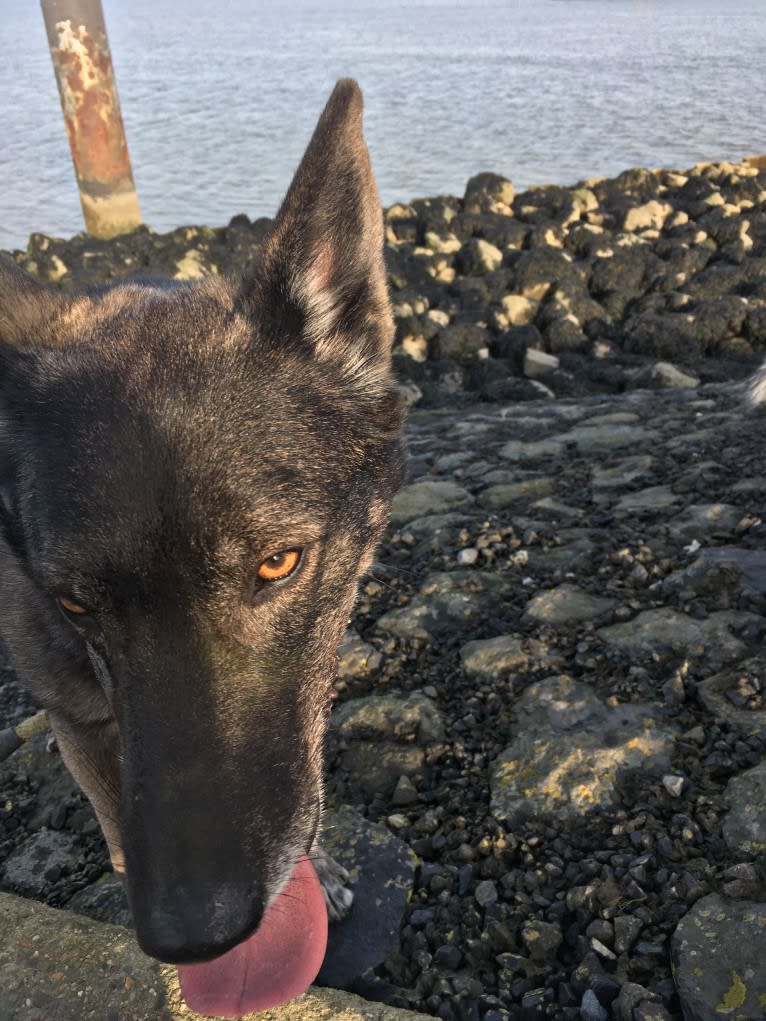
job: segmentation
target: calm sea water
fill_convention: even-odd
[[[384,204],[423,195],[462,194],[468,176],[484,169],[506,174],[519,189],[538,183],[571,183],[590,176],[614,174],[632,165],[687,167],[701,160],[738,159],[750,153],[766,153],[766,0],[508,0],[494,3],[457,0],[280,0],[103,0],[136,182],[145,221],[159,231],[187,223],[223,224],[240,211],[253,217],[274,212],[336,77],[357,76],[366,94],[366,131]],[[22,246],[33,229],[68,237],[83,227],[39,4],[0,0],[0,125],[0,247]]]

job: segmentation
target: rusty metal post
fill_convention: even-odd
[[[42,8],[87,231],[98,237],[106,238],[135,229],[142,222],[134,184],[102,9],[100,0],[41,0]]]

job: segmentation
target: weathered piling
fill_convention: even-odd
[[[87,231],[94,236],[108,238],[135,229],[142,221],[134,184],[102,8],[100,0],[41,0],[42,8]]]

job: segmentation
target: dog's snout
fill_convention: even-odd
[[[211,960],[222,955],[248,937],[258,926],[263,915],[263,908],[260,902],[253,904],[249,898],[242,895],[236,897],[224,891],[207,900],[202,907],[199,898],[192,898],[187,902],[170,905],[154,904],[142,923],[137,923],[138,939],[142,948],[147,954],[167,963],[185,964]]]

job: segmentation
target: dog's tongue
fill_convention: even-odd
[[[284,888],[268,908],[256,933],[217,959],[204,963],[179,966],[178,971],[181,990],[188,1007],[201,1014],[238,1017],[244,1014],[277,1006],[303,993],[317,975],[324,957],[327,939],[327,913],[323,895],[316,873],[308,858],[303,857]]]

